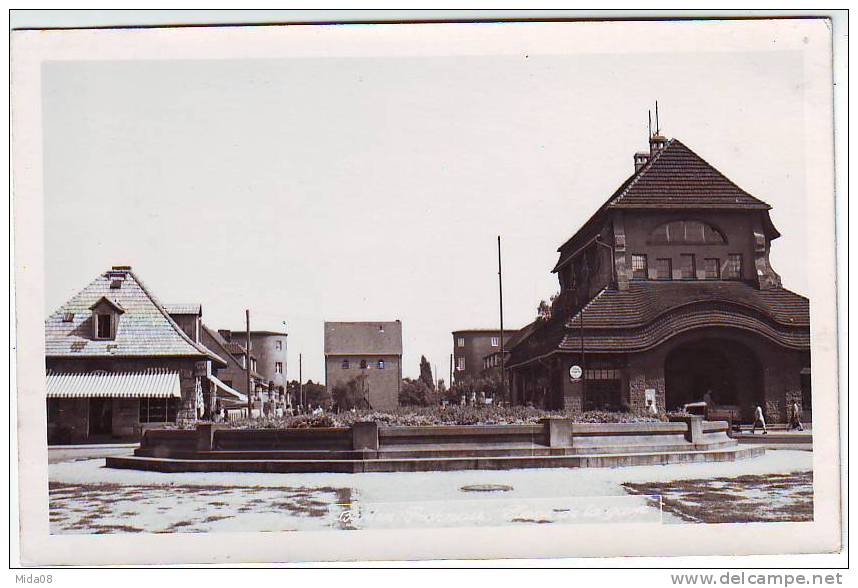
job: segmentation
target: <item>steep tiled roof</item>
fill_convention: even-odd
[[[808,299],[783,288],[762,291],[742,282],[667,282],[632,282],[627,290],[604,289],[584,306],[583,340],[585,351],[602,352],[620,352],[641,351],[652,347],[681,332],[701,327],[726,327],[752,331],[785,347],[796,349],[809,349],[810,340]],[[533,327],[531,334],[525,337],[514,347],[511,364],[523,363],[556,351],[576,352],[582,347],[581,309],[576,309],[564,320],[555,320]]]
[[[326,355],[402,355],[402,326],[399,321],[385,322],[324,322],[324,343]]]
[[[46,357],[163,357],[172,356],[210,358],[223,362],[221,358],[201,345],[192,341],[170,317],[168,313],[130,270],[109,270],[102,274],[47,318],[45,323]],[[97,340],[93,338],[93,323],[91,306],[104,297],[123,309],[117,324],[115,339]]]
[[[769,205],[745,192],[710,164],[677,139],[669,139],[661,150],[655,152],[646,164],[627,178],[602,206],[598,208],[573,236],[557,249],[565,254],[552,271],[556,271],[570,259],[573,251],[564,249],[573,244],[582,244],[598,234],[604,214],[608,209],[658,209],[662,208],[681,209],[713,209],[770,210]],[[768,228],[774,237],[779,236],[776,230],[767,219]]]
[[[604,289],[585,307],[584,314],[585,328],[619,328],[647,324],[667,312],[682,306],[703,303],[716,303],[747,307],[775,322],[790,327],[809,325],[809,300],[804,297],[785,289],[761,290],[740,281],[685,282],[675,281],[644,281],[632,282],[627,290]],[[567,320],[566,325],[571,328],[579,324],[580,314],[578,310]]]
[[[686,208],[751,209],[769,210],[770,206],[744,191],[680,141],[676,139],[670,139],[662,150],[657,152],[645,166],[631,177],[612,196],[606,205],[610,208]]]

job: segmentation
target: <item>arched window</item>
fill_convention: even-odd
[[[725,244],[727,240],[721,231],[709,224],[696,220],[679,220],[660,224],[650,235],[649,244],[680,244],[684,245],[705,244]]]

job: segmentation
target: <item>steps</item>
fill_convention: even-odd
[[[205,455],[199,453],[195,459],[138,455],[106,458],[106,467],[164,472],[244,472],[267,473],[315,473],[408,472],[596,467],[619,467],[684,463],[721,462],[752,458],[764,454],[764,446],[732,446],[687,451],[643,451],[623,453],[556,454],[557,448],[513,448],[505,448],[505,454],[497,456],[498,448],[470,449],[470,455],[463,455],[461,450],[434,449],[420,456],[411,455],[395,457],[396,452],[380,451],[377,456],[355,459],[351,456],[338,456],[334,459],[316,455],[299,457],[293,452],[255,452],[251,455],[241,452],[242,456],[220,454],[236,452],[209,452]]]

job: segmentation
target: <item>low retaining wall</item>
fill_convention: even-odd
[[[228,459],[252,459],[267,455],[274,459],[289,459],[297,457],[334,459],[381,458],[387,453],[398,457],[425,456],[430,453],[457,452],[457,455],[482,451],[497,455],[521,453],[561,455],[703,450],[735,444],[728,436],[728,424],[722,421],[704,422],[701,417],[691,416],[668,422],[622,423],[618,424],[577,423],[569,419],[549,418],[536,425],[487,425],[388,427],[371,422],[357,423],[353,427],[298,429],[229,429],[227,425],[201,424],[194,430],[146,430],[136,455],[161,458],[210,459],[216,454]]]

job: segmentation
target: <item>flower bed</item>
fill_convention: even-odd
[[[585,412],[551,411],[528,407],[515,406],[511,407],[485,406],[481,407],[466,406],[432,407],[402,407],[388,411],[357,410],[340,413],[326,413],[319,415],[304,415],[237,420],[226,423],[230,428],[241,429],[321,428],[328,427],[349,427],[356,422],[376,422],[381,426],[481,425],[509,424],[513,425],[536,424],[545,418],[554,417],[568,418],[579,423],[612,423],[663,422],[668,420],[668,415],[660,414],[656,416],[631,412],[589,411]],[[193,428],[196,424],[192,423],[179,428]]]

